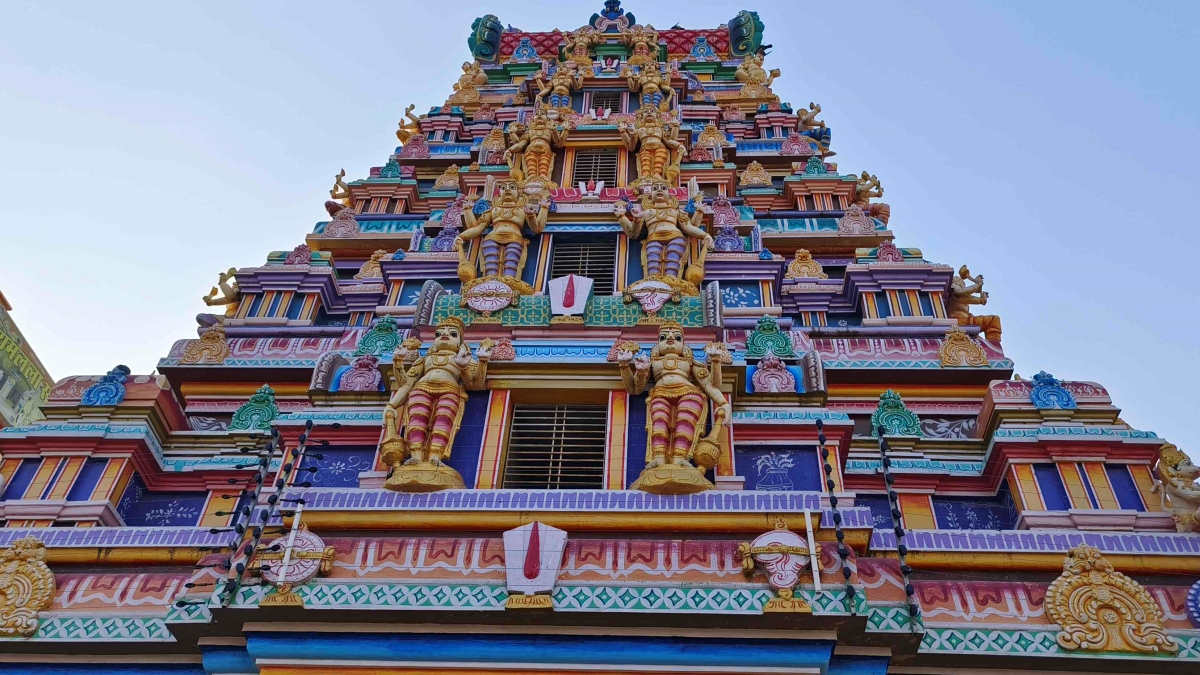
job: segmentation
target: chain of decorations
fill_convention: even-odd
[[[920,607],[915,598],[915,589],[910,580],[912,569],[906,562],[908,550],[905,540],[906,531],[903,526],[898,494],[893,487],[895,477],[890,473],[891,462],[888,456],[889,448],[888,442],[884,437],[889,432],[884,426],[876,424],[873,415],[872,422],[874,427],[873,431],[879,438],[879,447],[882,473],[885,484],[892,523],[897,545],[897,553],[910,621],[909,626],[911,632],[917,632]]]
[[[823,475],[837,542],[837,554],[840,559],[847,597],[847,603],[851,616],[856,616],[855,589],[850,580],[853,573],[848,560],[850,553],[849,549],[845,543],[845,533],[842,526],[843,519],[838,507],[839,500],[835,492],[837,486],[834,477],[834,468],[831,462],[831,450],[826,446],[827,438],[824,432],[823,420],[817,419],[816,424],[818,444],[821,459]]]

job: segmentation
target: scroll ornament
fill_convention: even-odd
[[[1064,573],[1049,585],[1045,600],[1046,616],[1062,628],[1055,638],[1059,645],[1066,650],[1149,653],[1175,653],[1179,644],[1166,633],[1162,625],[1163,613],[1155,601],[1141,585],[1114,569],[1096,547],[1082,545],[1071,549],[1064,562]]]
[[[7,636],[31,637],[36,634],[39,623],[39,613],[49,607],[55,592],[55,577],[43,560],[46,554],[45,545],[34,537],[30,536],[15,542],[0,555],[0,635]]]

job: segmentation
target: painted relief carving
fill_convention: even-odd
[[[35,537],[29,536],[15,542],[0,554],[0,635],[24,637],[31,637],[36,634],[39,623],[39,614],[49,607],[55,592],[55,577],[44,561],[46,553],[45,545]]]

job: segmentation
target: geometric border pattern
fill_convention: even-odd
[[[868,609],[866,631],[871,632],[896,633],[912,633],[911,618],[906,604],[900,604],[870,603]],[[918,615],[916,632],[921,632],[925,630]]]
[[[175,642],[163,619],[142,617],[86,617],[74,618],[53,617],[42,619],[33,640],[57,640],[154,641]]]
[[[1159,656],[1116,653],[1091,653],[1084,651],[1067,651],[1062,649],[1056,640],[1057,630],[999,630],[940,628],[927,628],[919,652],[924,653],[978,653],[1055,656],[1156,659],[1165,658],[1200,661],[1200,636],[1192,632],[1169,632],[1180,643],[1177,654]]]
[[[503,610],[508,596],[506,588],[499,586],[455,584],[424,585],[355,583],[351,584],[336,584],[322,583],[301,586],[295,590],[303,599],[305,607],[309,609],[354,607],[388,609],[446,609]]]
[[[731,613],[760,614],[764,606],[774,594],[764,589],[734,589],[687,587],[621,586],[559,586],[553,594],[554,610],[559,611],[590,611]]]

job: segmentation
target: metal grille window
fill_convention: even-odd
[[[613,294],[615,287],[616,239],[588,242],[557,241],[557,236],[553,246],[550,278],[556,278],[572,274],[583,276],[593,280],[593,294],[597,296]]]
[[[621,112],[621,105],[622,93],[614,91],[601,91],[593,93],[590,106],[592,110],[606,109],[613,113],[617,113]]]
[[[617,148],[604,148],[602,149],[581,149],[576,151],[572,176],[573,183],[586,182],[592,180],[599,182],[603,181],[606,187],[616,187],[617,181]]]
[[[503,482],[504,489],[598,489],[604,487],[604,465],[606,449],[607,406],[566,406],[519,404],[514,409]]]

